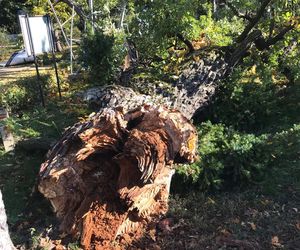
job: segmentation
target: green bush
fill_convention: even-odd
[[[27,108],[34,103],[39,99],[39,94],[37,86],[36,77],[29,77],[12,83],[1,86],[0,97],[0,106],[2,106],[6,107],[12,111],[15,112],[26,109]]]
[[[276,97],[280,86],[278,86],[272,81],[272,77],[270,70],[264,69],[260,72],[254,74],[250,74],[245,70],[237,69],[228,80],[224,82],[219,96],[218,96],[213,108],[210,118],[213,122],[226,124],[228,126],[233,126],[236,130],[254,133],[263,129],[269,125],[271,119],[277,108],[277,99]]]
[[[94,33],[88,32],[83,38],[80,50],[80,60],[85,68],[87,68],[93,81],[98,84],[106,84],[113,79],[115,72],[116,68],[120,66],[120,63],[123,58],[124,50],[122,54],[123,43],[124,39],[121,44],[117,36],[104,34],[102,31],[95,31]]]
[[[253,58],[248,58],[245,62],[244,66],[236,69],[233,73],[227,80],[223,82],[220,91],[210,112],[207,118],[214,123],[221,123],[227,126],[232,126],[237,130],[249,133],[268,133],[284,129],[299,121],[299,108],[297,105],[300,94],[300,88],[299,81],[297,82],[297,74],[293,74],[296,80],[295,84],[290,83],[288,79],[282,73],[280,68],[276,65],[271,65],[257,62],[262,60],[253,56]],[[298,63],[293,61],[296,68]]]
[[[5,58],[9,56],[9,54],[10,50],[8,46],[9,46],[10,42],[7,31],[6,30],[6,29],[0,27],[0,47],[1,45],[0,54],[0,60],[2,60],[7,59]]]
[[[9,40],[8,34],[5,28],[0,27],[0,44],[1,46],[5,46],[9,45],[10,41]]]
[[[198,149],[200,160],[192,165],[183,165],[178,168],[178,173],[185,178],[185,181],[189,181],[202,190],[211,189],[217,189],[239,185],[244,185],[254,181],[260,180],[264,173],[270,161],[266,148],[267,139],[267,135],[256,136],[252,134],[243,134],[221,124],[213,124],[210,122],[206,122],[199,125],[198,131],[199,137],[199,147]]]

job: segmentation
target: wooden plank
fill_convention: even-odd
[[[4,146],[6,152],[11,151],[14,149],[15,144],[14,139],[12,134],[6,126],[2,126],[1,128],[0,126],[0,131]]]
[[[14,139],[12,134],[6,126],[1,126],[0,124],[0,132],[4,146],[6,152],[11,151],[14,149],[15,144]],[[6,109],[2,107],[0,107],[0,121],[3,120],[4,120],[9,117],[8,113]]]

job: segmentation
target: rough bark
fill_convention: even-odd
[[[81,239],[81,244],[87,249],[102,249],[106,247],[111,247],[111,242],[125,241],[129,242],[141,236],[143,228],[151,221],[155,220],[167,211],[167,203],[171,178],[174,172],[171,164],[179,162],[194,162],[197,137],[195,128],[187,121],[209,105],[218,89],[220,80],[224,79],[246,54],[250,47],[262,37],[261,31],[253,29],[261,17],[263,11],[271,0],[265,0],[255,16],[251,18],[252,23],[247,26],[240,37],[241,41],[233,47],[206,51],[194,51],[191,56],[197,56],[197,61],[191,60],[183,66],[181,74],[167,88],[155,87],[152,94],[141,94],[130,88],[118,85],[90,89],[84,95],[85,100],[94,105],[100,111],[85,122],[76,124],[65,132],[62,138],[52,149],[49,153],[46,162],[41,166],[39,190],[50,200],[61,222],[61,230],[74,235]],[[268,39],[271,44],[290,30],[286,29],[272,40]]]
[[[249,34],[245,40],[241,43],[227,55],[224,51],[218,50],[213,50],[208,53],[205,51],[201,54],[194,54],[201,58],[197,61],[191,60],[183,67],[182,71],[177,80],[170,84],[170,88],[163,89],[158,86],[154,89],[154,93],[148,95],[139,93],[134,91],[130,88],[118,85],[94,88],[87,91],[84,95],[84,100],[91,104],[98,110],[105,107],[112,107],[121,106],[125,109],[128,110],[144,103],[151,104],[159,103],[165,105],[166,107],[173,108],[180,111],[189,119],[209,105],[218,89],[220,80],[224,79],[236,64],[238,64],[252,44],[262,33],[258,31],[254,31]]]
[[[47,161],[41,165],[40,174],[39,191],[50,200],[57,215],[61,221],[61,230],[79,237],[85,249],[102,249],[111,247],[112,242],[124,241],[129,242],[140,237],[144,229],[149,222],[157,219],[166,212],[171,178],[174,172],[173,163],[180,162],[193,162],[196,157],[197,134],[194,127],[180,112],[167,109],[161,106],[142,106],[138,108],[125,113],[121,108],[109,109],[104,109],[85,122],[76,124],[65,132],[62,138],[52,149],[48,154]]]
[[[8,232],[7,217],[5,211],[4,202],[3,204],[1,189],[0,192],[0,249],[5,249],[9,250],[11,249],[15,249],[15,248],[10,238],[9,231]]]
[[[87,91],[84,95],[84,100],[99,109],[106,107],[114,107],[119,105],[128,110],[142,104],[156,104],[158,103],[163,104],[167,107],[176,109],[180,111],[189,119],[198,111],[206,107],[210,103],[211,99],[218,87],[218,80],[222,79],[230,68],[223,55],[212,52],[206,58],[201,58],[198,62],[192,61],[185,67],[176,82],[172,83],[168,89],[156,88],[154,90],[154,94],[149,95],[137,93],[130,88],[118,85],[94,88]]]

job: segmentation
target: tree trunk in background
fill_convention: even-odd
[[[10,238],[9,231],[8,232],[7,217],[5,211],[4,203],[3,202],[1,190],[0,191],[0,249],[7,250],[15,249],[15,248]]]

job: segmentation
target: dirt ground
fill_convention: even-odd
[[[300,249],[300,190],[290,186],[280,187],[280,191],[273,194],[264,194],[258,187],[245,191],[238,191],[224,192],[213,195],[207,195],[200,193],[172,194],[170,201],[170,209],[166,217],[157,224],[150,224],[142,239],[132,244],[126,244],[126,237],[119,246],[114,241],[108,249],[208,249]],[[51,211],[40,207],[40,211],[36,209],[28,209],[27,220],[13,226],[11,235],[18,235],[20,243],[16,247],[20,249],[81,249],[78,242],[66,235],[60,233],[57,227],[57,221]],[[43,198],[36,193],[31,199],[38,200]],[[41,214],[48,214],[42,218]]]

